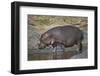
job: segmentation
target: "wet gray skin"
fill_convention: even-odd
[[[82,46],[82,42],[81,44],[83,38],[83,34],[81,30],[79,28],[72,26],[59,26],[54,28],[53,28],[42,34],[40,40],[39,48],[41,49],[46,47],[50,45],[52,45],[53,48],[57,47],[57,45],[61,45],[62,46],[63,45],[65,47],[70,47],[76,45],[77,45],[78,48],[81,53]]]

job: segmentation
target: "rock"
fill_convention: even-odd
[[[38,48],[39,38],[40,36],[36,29],[31,25],[28,25],[28,49],[33,49]]]

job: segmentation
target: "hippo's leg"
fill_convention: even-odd
[[[64,53],[65,49],[64,45],[61,45],[61,48]]]
[[[54,47],[53,50],[53,52],[56,52],[57,48],[58,47]]]
[[[57,45],[56,57],[59,58],[65,59],[64,58],[65,48],[63,44],[59,43]]]
[[[57,51],[57,47],[54,47],[53,50],[53,58],[56,59]]]
[[[65,50],[65,49],[64,45],[61,45],[62,52],[62,56],[63,60],[64,58],[65,54],[64,56]]]
[[[80,44],[80,48],[79,49],[81,54],[82,52],[82,41]]]
[[[77,46],[78,44],[78,52],[81,53],[82,53],[82,43],[80,42],[78,42]]]

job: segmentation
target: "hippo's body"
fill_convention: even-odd
[[[80,51],[82,48],[82,44],[81,43],[83,38],[83,34],[81,30],[79,28],[72,26],[57,26],[59,27],[55,27],[42,34],[40,40],[40,48],[43,48],[47,46],[52,45],[54,47],[56,47],[58,45],[63,45],[65,47],[70,47],[76,44],[77,45],[78,45]]]

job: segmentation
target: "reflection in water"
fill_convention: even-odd
[[[87,48],[88,47],[84,46],[83,51],[81,54],[77,51],[76,50],[75,48],[68,48],[64,50],[66,51],[62,51],[52,52],[52,48],[50,51],[50,48],[48,48],[44,50],[35,50],[32,52],[27,54],[30,54],[28,55],[28,59],[29,61],[34,60],[47,60],[60,59],[72,59],[83,58],[87,58]]]
[[[29,56],[29,60],[46,60],[59,59],[68,59],[74,55],[78,53],[76,52],[59,52],[55,53],[51,52],[52,53],[40,53],[30,54]]]

